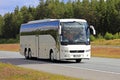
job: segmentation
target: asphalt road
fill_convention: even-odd
[[[35,60],[26,60],[23,55],[22,57],[19,53],[20,52],[14,52],[0,51],[0,62],[9,63],[22,67],[33,69],[46,72],[57,74],[68,76],[79,78],[81,78],[87,80],[120,80],[120,59],[115,59],[101,58],[93,57],[89,60],[82,60],[82,62],[80,63],[76,63],[73,61],[57,61],[54,63],[53,63],[48,60],[36,59],[38,60],[33,59]]]

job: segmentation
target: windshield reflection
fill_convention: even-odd
[[[87,26],[85,25],[86,23],[72,22],[63,22],[62,24],[61,22],[62,29],[61,42],[61,44],[87,44],[85,43],[89,40],[86,39],[88,39],[86,34],[86,30]]]

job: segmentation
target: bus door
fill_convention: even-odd
[[[39,35],[36,35],[35,39],[36,41],[36,57],[39,57]]]

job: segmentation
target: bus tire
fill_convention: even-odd
[[[54,54],[52,50],[50,50],[50,61],[52,61],[53,63],[54,59]]]
[[[25,58],[28,59],[29,59],[29,56],[26,48],[25,47],[24,54]]]
[[[76,63],[80,63],[82,59],[76,59]]]
[[[30,53],[32,53],[30,48],[28,51],[28,55],[29,59],[32,59],[32,54]]]

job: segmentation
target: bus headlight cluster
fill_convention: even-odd
[[[86,51],[86,52],[90,52],[90,49],[89,49],[87,50]]]
[[[70,57],[70,55],[69,54],[65,54],[64,58],[65,57]]]
[[[68,53],[70,51],[66,50],[62,50],[63,53]]]

